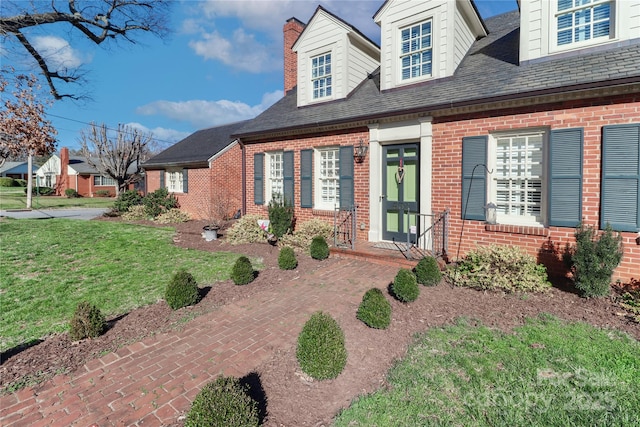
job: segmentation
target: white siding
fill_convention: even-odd
[[[348,76],[345,97],[353,90],[371,73],[379,66],[379,52],[372,52],[364,46],[356,39],[350,36],[348,39],[349,44],[348,55]]]
[[[455,40],[454,45],[454,55],[453,62],[454,72],[475,40],[475,38],[472,32],[466,22],[459,9],[456,6],[455,13],[455,27],[454,36]]]
[[[626,36],[626,38],[631,39],[635,39],[640,38],[640,1],[630,1],[626,4],[627,10],[623,11],[619,16],[623,16],[628,17],[628,25],[625,26],[626,22],[621,22],[621,28],[629,28],[629,32]]]

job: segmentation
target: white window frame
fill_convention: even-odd
[[[398,28],[398,82],[405,83],[434,77],[434,66],[435,62],[434,47],[434,20],[430,18],[422,21]],[[430,42],[428,46],[420,46],[420,48],[412,49],[411,42],[412,30],[417,27],[420,32],[419,38],[428,37]],[[430,73],[424,74],[422,70],[424,64],[422,61],[422,54],[428,52],[431,54],[430,62],[431,66]],[[411,76],[411,71],[416,65],[412,63],[412,59],[416,54],[420,57],[419,69],[420,73],[415,76]],[[404,68],[403,61],[406,57],[409,59],[409,77],[404,78],[403,73]],[[422,34],[422,27],[429,23],[430,31],[428,35]],[[403,34],[406,30],[409,32],[410,40],[403,40]],[[403,45],[408,44],[409,52],[403,52]]]
[[[281,198],[283,197],[284,187],[284,151],[274,151],[265,153],[266,160],[265,165],[265,183],[266,181],[265,190],[266,190],[265,197],[265,203],[269,203],[277,194]]]
[[[334,80],[333,78],[334,64],[332,53],[333,52],[329,51],[321,54],[310,57],[310,82],[311,100],[314,101],[334,98]],[[316,83],[318,84],[318,88],[315,87]],[[329,62],[327,66],[327,58]]]
[[[106,186],[115,187],[117,183],[116,183],[115,179],[112,178],[108,176],[97,175],[93,175],[93,182],[94,186]]]
[[[546,215],[548,201],[547,180],[548,149],[549,133],[548,129],[535,128],[509,132],[491,134],[489,138],[488,157],[488,167],[491,172],[488,176],[487,189],[487,201],[497,205],[497,224],[532,226],[545,226],[547,220]],[[512,141],[524,137],[527,143],[535,141],[536,136],[541,138],[541,145],[538,162],[532,162],[539,164],[538,174],[529,174],[526,162],[531,159],[530,154],[525,154],[525,177],[518,181],[525,181],[526,187],[531,188],[526,184],[530,182],[539,182],[539,190],[540,194],[539,211],[537,215],[505,213],[504,208],[524,206],[525,211],[528,204],[527,197],[528,191],[524,189],[525,196],[520,199],[516,196],[524,190],[514,185],[517,180],[513,178],[518,174],[508,175],[506,179],[501,179],[500,166],[498,159],[499,151],[498,145],[503,142]],[[513,189],[514,197],[499,200],[497,192]],[[513,149],[516,154],[518,149]],[[511,181],[501,183],[499,181]]]
[[[333,210],[340,202],[340,164],[339,160],[340,146],[327,147],[316,148],[314,156],[314,207],[320,210]]]
[[[183,173],[182,169],[178,170],[167,170],[165,173],[165,184],[168,191],[172,193],[183,193]]]
[[[553,0],[551,8],[551,45],[554,51],[563,51],[586,47],[611,41],[616,37],[616,0]],[[601,20],[593,21],[593,11],[598,7],[609,3],[609,15],[608,19],[609,25],[609,31],[607,35],[593,37],[593,32],[594,24],[607,21]],[[564,29],[559,28],[558,23],[559,17],[568,15],[570,13],[572,22],[570,27],[571,33],[571,42],[564,44],[558,44],[558,33]],[[589,39],[575,41],[575,28],[588,26],[591,35]],[[590,22],[575,24],[576,14],[585,11],[589,11]],[[573,1],[572,7],[559,10],[560,3],[564,1]]]

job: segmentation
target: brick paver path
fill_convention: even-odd
[[[296,345],[297,336],[312,312],[322,310],[338,317],[349,310],[355,312],[364,292],[372,286],[389,283],[397,272],[396,268],[361,261],[342,259],[325,268],[304,272],[300,276],[269,291],[262,292],[250,298],[229,304],[191,321],[179,330],[154,336],[91,361],[73,375],[61,375],[35,388],[27,388],[0,398],[0,426],[66,426],[89,426],[95,423],[100,426],[154,426],[171,424],[187,412],[193,399],[202,386],[220,374],[241,377],[249,373],[266,361],[279,349],[288,349]]]

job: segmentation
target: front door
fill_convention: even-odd
[[[391,145],[383,147],[383,189],[384,193],[382,197],[383,221],[383,240],[407,242],[407,232],[411,230],[410,241],[414,242],[417,231],[415,221],[416,215],[407,215],[407,212],[417,213],[419,206],[419,159],[418,144],[406,144],[402,145]]]

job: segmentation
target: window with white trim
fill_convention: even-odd
[[[266,153],[267,160],[266,165],[266,202],[268,202],[272,199],[280,199],[284,193],[284,175],[283,152],[279,151],[275,152]]]
[[[179,193],[183,192],[183,173],[181,169],[177,171],[166,171],[166,186],[168,191],[174,193]]]
[[[512,134],[495,135],[490,139],[489,154],[489,167],[493,172],[490,176],[488,200],[497,206],[497,223],[525,225],[544,225],[545,202],[544,167],[546,132],[540,131]]]
[[[104,176],[94,175],[93,178],[94,182],[94,186],[116,186],[116,182],[113,178],[108,176]]]
[[[612,35],[613,30],[612,15],[614,3],[612,0],[557,0],[557,10],[555,15],[556,33],[556,44],[559,48],[564,47],[572,47],[575,45],[584,45],[603,40],[609,39]]]
[[[432,75],[432,57],[433,53],[432,44],[432,21],[429,20],[422,23],[405,28],[400,30],[401,40],[400,55],[401,80],[407,80]]]
[[[339,205],[340,189],[340,175],[339,152],[339,147],[325,148],[317,149],[315,157],[316,161],[315,171],[316,181],[315,186],[316,190],[315,201],[315,207],[324,210],[332,210]]]
[[[331,53],[325,53],[311,58],[311,67],[312,95],[313,99],[318,99],[330,97],[332,96],[332,64]]]

